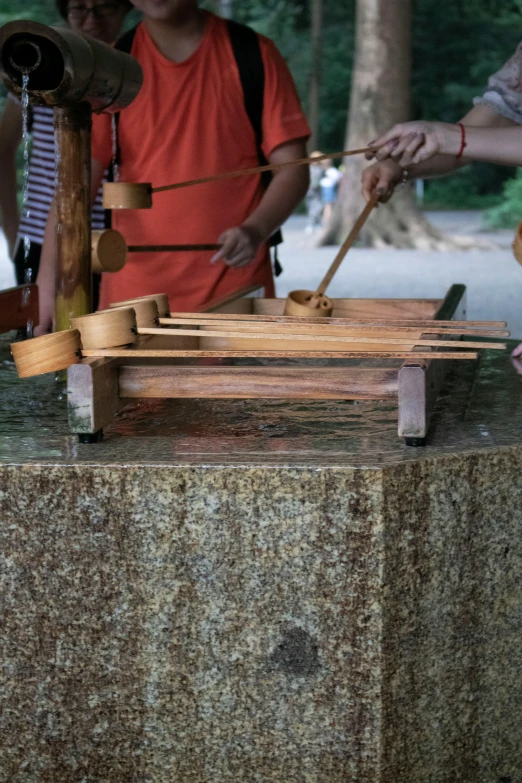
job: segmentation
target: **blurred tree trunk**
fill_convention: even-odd
[[[309,119],[311,131],[311,137],[309,143],[309,148],[310,152],[318,149],[319,105],[319,97],[321,66],[321,41],[323,10],[323,0],[312,0],[311,15],[311,29],[312,63],[310,82],[309,107]]]
[[[410,119],[411,69],[411,0],[357,0],[356,19],[356,45],[345,149],[363,147],[397,123]],[[361,233],[363,244],[367,246],[384,246],[428,248],[441,246],[442,236],[425,218],[416,206],[409,186],[398,188],[390,203],[381,206],[369,220]],[[361,172],[368,163],[362,155],[345,159],[345,173],[340,185],[339,199],[330,222],[320,240],[321,244],[335,243],[342,239],[352,226],[363,207],[361,192]]]

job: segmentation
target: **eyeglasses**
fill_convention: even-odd
[[[91,8],[88,8],[83,5],[75,5],[68,8],[67,13],[68,18],[78,21],[84,21],[91,12],[96,18],[107,18],[116,14],[121,4],[114,2],[109,2],[96,5]]]

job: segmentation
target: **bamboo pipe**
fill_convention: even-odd
[[[202,251],[216,251],[221,249],[223,245],[215,243],[217,244],[186,244],[164,245],[134,245],[126,247],[128,252],[179,252]]]
[[[56,141],[59,152],[57,167],[57,183],[55,193],[56,223],[55,308],[55,327],[57,331],[70,329],[71,318],[92,311],[92,281],[90,267],[91,170],[90,163],[91,141],[91,109],[89,103],[81,102],[70,106],[54,108],[54,124]]]
[[[103,205],[105,209],[146,209],[152,207],[152,195],[158,193],[176,189],[252,175],[283,170],[287,168],[315,163],[324,160],[341,158],[369,152],[376,152],[375,148],[368,147],[359,149],[339,152],[313,157],[309,157],[277,164],[271,164],[233,171],[158,187],[153,187],[151,183],[105,183],[103,187]]]
[[[310,315],[314,313],[321,317],[331,316],[333,309],[333,302],[325,296],[325,292],[348,252],[356,240],[362,227],[379,201],[379,194],[375,193],[366,205],[356,221],[353,227],[340,249],[319,286],[315,292],[301,290],[290,292],[285,305],[284,314],[296,316]]]
[[[213,251],[221,249],[222,244],[187,244],[165,245],[132,245],[128,246],[122,234],[114,229],[107,229],[102,231],[93,231],[91,241],[91,265],[93,273],[113,273],[121,270],[126,263],[127,253],[148,252],[175,252],[198,251]]]

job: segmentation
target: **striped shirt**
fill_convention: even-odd
[[[56,157],[54,126],[54,110],[49,107],[35,106],[31,108],[32,118],[32,124],[31,133],[32,139],[29,170],[27,203],[21,217],[18,235],[19,239],[26,236],[33,242],[39,245],[43,244],[46,223],[54,195],[55,187],[55,177]],[[100,188],[92,212],[92,230],[102,230],[106,227],[104,210],[102,204],[102,192]]]

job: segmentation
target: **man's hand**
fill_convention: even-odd
[[[211,263],[215,263],[222,260],[230,267],[238,268],[243,267],[253,262],[258,252],[263,240],[263,238],[259,232],[251,226],[244,225],[226,230],[219,238],[218,242],[224,246],[211,258]]]
[[[403,171],[401,167],[391,159],[385,161],[376,163],[363,171],[362,178],[362,193],[367,203],[376,191],[381,196],[380,202],[385,203],[391,198],[397,185],[401,182],[403,175]]]

